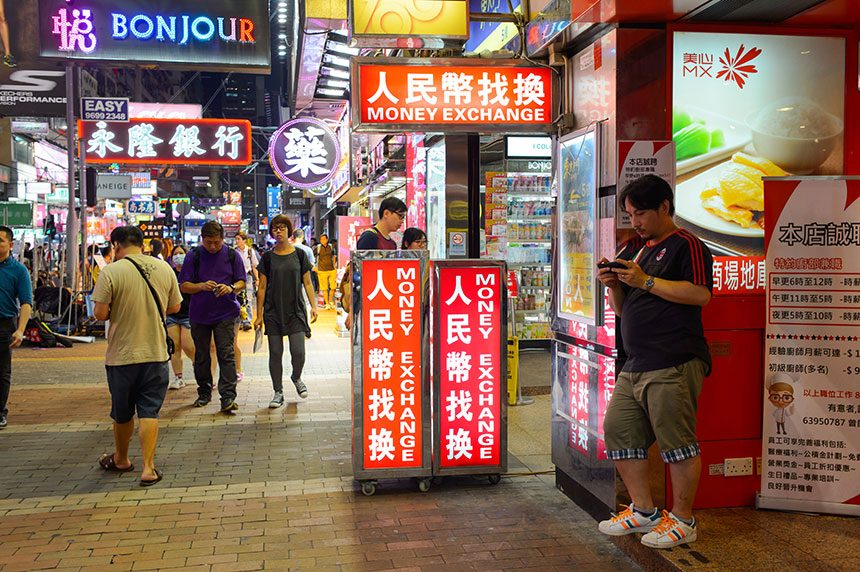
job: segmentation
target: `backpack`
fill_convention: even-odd
[[[199,282],[200,258],[201,257],[200,250],[202,247],[199,246],[192,249],[193,278],[193,282],[197,283]],[[228,259],[231,269],[234,264],[237,256],[236,250],[228,246],[227,249]]]
[[[383,246],[389,246],[389,242],[394,242],[393,240],[384,238],[375,226],[372,227],[367,230],[376,235],[377,241],[377,250],[389,250],[389,248],[383,248]],[[397,250],[395,244],[395,250]]]

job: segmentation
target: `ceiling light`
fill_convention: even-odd
[[[343,90],[323,88],[320,88],[316,90],[318,94],[323,95],[334,97],[345,97],[345,91]]]
[[[325,81],[324,87],[330,87],[334,88],[347,89],[350,87],[350,83],[347,81],[328,79],[324,79],[324,83]]]
[[[350,79],[350,75],[349,72],[338,69],[327,67],[321,67],[322,74],[329,76],[337,78],[346,79]]]
[[[349,69],[349,61],[350,60],[327,53],[325,53],[323,61],[326,63],[342,68]]]
[[[357,48],[351,48],[343,44],[336,42],[328,42],[325,49],[329,52],[334,52],[347,55],[358,55],[359,51]]]

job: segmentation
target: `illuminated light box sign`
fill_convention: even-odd
[[[251,142],[251,124],[248,120],[228,119],[134,119],[129,122],[78,122],[78,131],[82,149],[86,151],[87,162],[95,164],[210,165],[214,166],[247,165],[252,161]]]
[[[422,384],[423,374],[422,345],[422,263],[419,259],[407,260],[364,260],[361,265],[361,380],[363,469],[422,468],[424,461]]]
[[[547,68],[526,66],[511,60],[495,61],[490,64],[471,59],[411,59],[407,65],[390,60],[353,58],[353,128],[360,131],[497,131],[548,130],[552,128],[554,104],[553,72]]]
[[[548,136],[505,136],[505,159],[550,159],[552,155],[552,139]]]
[[[281,126],[272,136],[269,147],[269,157],[271,166],[280,179],[288,184],[301,189],[312,189],[330,181],[338,170],[341,160],[341,150],[339,142],[333,131],[322,121],[307,117],[301,117],[289,121]]]
[[[350,8],[350,29],[354,38],[375,38],[428,37],[443,39],[465,39],[469,37],[469,5],[465,0],[374,0],[369,2],[365,0],[351,0],[349,4]]]
[[[199,0],[131,0],[120,2],[108,0],[39,0],[39,22],[40,56],[54,58],[172,64],[183,64],[183,68],[218,68],[268,72],[270,64],[268,0],[212,0],[202,4]]]
[[[129,102],[129,114],[131,119],[140,118],[157,118],[180,119],[198,119],[203,117],[202,112],[202,105],[198,104],[174,104],[131,102]]]
[[[436,381],[437,441],[434,461],[440,470],[472,470],[476,467],[503,468],[506,464],[507,336],[501,318],[505,313],[504,303],[506,279],[502,262],[477,266],[436,261],[436,276],[434,282],[433,311],[438,317],[434,361],[438,375]]]

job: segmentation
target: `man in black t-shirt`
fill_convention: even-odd
[[[598,278],[609,290],[611,307],[620,320],[621,338],[626,358],[603,422],[608,456],[613,460],[631,496],[632,504],[616,516],[600,523],[599,529],[610,536],[645,532],[641,543],[654,548],[667,548],[694,541],[697,534],[692,508],[701,469],[700,449],[696,439],[696,410],[703,379],[710,371],[711,359],[702,324],[702,308],[710,301],[712,288],[712,259],[708,248],[694,235],[674,225],[673,189],[666,181],[653,175],[647,175],[631,183],[621,192],[619,204],[630,216],[637,236],[624,245],[616,260],[622,267],[601,269]],[[656,440],[664,461],[669,464],[673,495],[672,512],[664,511],[661,515],[652,499],[648,477],[647,450]]]

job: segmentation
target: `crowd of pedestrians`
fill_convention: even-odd
[[[325,309],[335,309],[338,289],[344,290],[343,309],[349,310],[349,272],[339,288],[337,280],[337,250],[325,234],[313,248],[305,244],[304,230],[294,228],[291,218],[281,214],[271,220],[269,234],[275,245],[258,256],[242,232],[237,235],[234,249],[226,244],[224,228],[218,221],[208,221],[201,229],[201,245],[190,249],[180,244],[170,246],[153,239],[146,249],[143,233],[135,226],[118,227],[110,234],[110,246],[100,250],[105,262],[97,264],[93,251],[91,301],[94,318],[109,323],[105,361],[113,422],[114,450],[99,457],[98,463],[104,471],[127,472],[136,470],[129,456],[129,444],[135,430],[134,415],[139,419],[138,431],[142,455],[140,486],[152,486],[164,477],[155,464],[159,414],[168,390],[180,390],[190,383],[183,368],[183,355],[191,359],[197,388],[196,407],[207,407],[212,400],[216,382],[220,411],[229,416],[239,409],[236,385],[242,381],[241,356],[236,338],[240,328],[258,330],[267,340],[273,396],[268,407],[275,409],[285,405],[283,354],[288,347],[291,365],[290,379],[299,398],[306,399],[309,391],[302,379],[306,356],[305,343],[318,316],[317,291],[321,292]],[[8,424],[6,407],[11,385],[11,350],[21,344],[33,302],[30,277],[26,267],[11,257],[14,241],[13,230],[0,226],[0,430]],[[359,238],[358,249],[397,249],[391,234],[397,232],[405,220],[406,206],[399,199],[383,200],[379,223]],[[427,235],[417,229],[407,229],[403,236],[403,249],[424,249],[427,245]]]

